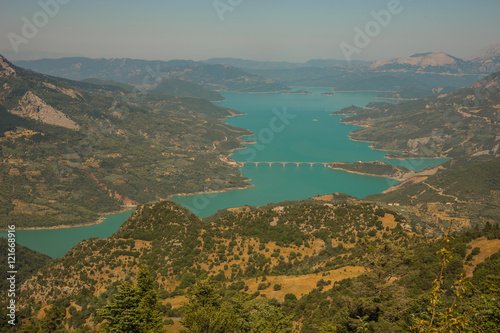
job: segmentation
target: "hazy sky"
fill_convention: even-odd
[[[355,46],[355,27],[364,32],[367,23],[373,29],[367,45],[358,44],[357,52],[352,54],[352,59],[367,60],[385,59],[432,51],[443,51],[461,58],[468,57],[487,45],[500,43],[500,0],[469,1],[463,0],[354,0],[347,1],[325,0],[90,0],[0,0],[0,52],[10,58],[77,56],[115,58],[134,58],[158,60],[183,59],[203,60],[213,57],[236,57],[245,59],[301,62],[311,59],[345,59],[340,44]],[[376,22],[371,13],[387,9],[392,5],[395,9],[385,27]],[[46,15],[40,4],[51,4]],[[34,32],[28,26],[34,23],[38,31]],[[55,2],[62,3],[54,10]],[[19,50],[13,53],[13,45]]]

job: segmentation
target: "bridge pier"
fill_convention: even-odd
[[[328,167],[329,163],[321,162],[305,162],[279,161],[248,161],[246,162],[236,162],[237,166],[241,167],[246,165],[247,164],[252,164],[256,166],[254,167],[258,167],[260,163],[261,164],[269,164],[267,165],[272,168],[273,164],[281,164],[284,168],[288,164],[295,164],[297,168],[298,167],[302,164],[309,164],[311,168],[312,167],[316,164],[323,165],[325,168]]]

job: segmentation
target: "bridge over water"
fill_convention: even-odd
[[[315,165],[321,165],[325,167],[328,167],[329,163],[325,162],[309,162],[299,161],[301,162],[295,161],[248,161],[246,162],[237,162],[239,167],[240,166],[249,165],[254,165],[257,167],[260,165],[266,165],[270,167],[274,165],[280,165],[284,167],[288,164],[292,165],[296,165],[298,168],[301,164],[310,165],[311,168]]]

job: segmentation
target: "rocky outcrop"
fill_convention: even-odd
[[[80,126],[70,119],[62,112],[49,105],[43,100],[28,90],[19,102],[19,107],[10,110],[11,113],[26,118],[38,120],[48,124],[64,127],[69,129],[78,130]]]

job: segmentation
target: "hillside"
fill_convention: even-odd
[[[290,89],[285,86],[244,71],[238,68],[226,65],[213,64],[184,60],[160,61],[153,61],[129,59],[101,59],[79,58],[62,58],[60,59],[45,59],[29,61],[18,61],[16,65],[46,74],[76,80],[81,80],[89,78],[95,78],[103,80],[110,80],[142,86],[156,84],[166,79],[179,79],[200,85],[209,90],[246,92],[269,92],[284,91]]]
[[[391,158],[412,157],[438,157],[443,156],[455,158],[460,157],[483,155],[493,157],[500,155],[500,144],[498,134],[500,130],[500,72],[491,75],[466,88],[449,93],[398,104],[380,103],[370,103],[363,108],[351,108],[347,110],[342,110],[333,113],[341,115],[348,113],[353,115],[340,121],[347,123],[366,127],[350,133],[350,137],[355,140],[373,142],[372,148],[383,150],[402,151],[402,154],[389,154]]]
[[[81,242],[62,258],[52,262],[23,284],[21,298],[27,304],[42,304],[22,311],[20,317],[35,326],[52,325],[68,330],[86,325],[95,330],[102,321],[97,310],[110,301],[123,281],[136,281],[140,265],[147,265],[154,278],[154,284],[162,304],[161,315],[164,319],[175,319],[184,316],[192,308],[182,305],[190,301],[198,288],[209,288],[201,282],[209,276],[217,293],[212,297],[221,298],[225,305],[211,310],[221,315],[234,312],[236,316],[254,301],[259,304],[254,311],[267,311],[288,323],[290,328],[282,332],[317,332],[320,327],[342,327],[345,332],[353,332],[364,325],[374,332],[390,332],[407,331],[419,322],[412,317],[426,318],[427,295],[431,293],[434,279],[439,276],[441,258],[435,252],[446,246],[452,254],[449,264],[445,267],[439,294],[445,304],[452,301],[446,293],[471,261],[479,275],[472,275],[476,296],[464,295],[458,304],[472,311],[481,311],[482,307],[475,302],[480,295],[490,302],[496,293],[486,285],[486,277],[496,273],[499,256],[479,260],[477,256],[489,246],[488,253],[498,252],[499,229],[490,227],[456,236],[448,243],[442,239],[427,239],[414,233],[403,217],[393,211],[346,196],[334,194],[303,201],[278,203],[258,208],[252,207],[238,212],[222,211],[208,219],[202,220],[172,201],[140,206],[113,236],[107,239],[91,239]],[[494,324],[494,319],[488,318],[479,323],[470,315],[468,322],[486,328]],[[179,332],[179,322],[167,320],[169,331]],[[468,244],[475,244],[476,250],[468,249]],[[43,316],[42,309],[51,314]]]
[[[384,99],[409,100],[414,100],[423,98],[428,97],[434,95],[449,93],[457,89],[453,87],[435,88],[426,90],[410,87],[408,88],[401,88],[395,91],[382,94],[376,97]]]
[[[17,67],[1,57],[0,84],[3,88],[0,92],[0,144],[1,152],[0,175],[0,229],[14,222],[18,228],[24,227],[87,224],[97,220],[99,214],[119,210],[121,206],[148,202],[180,193],[189,193],[247,186],[239,171],[220,160],[241,145],[238,137],[250,134],[247,130],[232,127],[221,121],[225,117],[236,115],[237,111],[218,107],[205,100],[196,98],[181,98],[160,94],[137,94],[112,85],[99,85],[62,79],[40,74]]]
[[[442,228],[442,221],[455,219],[459,228],[471,228],[478,225],[482,226],[488,223],[497,223],[500,218],[500,157],[485,161],[477,158],[470,160],[453,160],[442,165],[443,170],[433,175],[424,176],[420,175],[414,177],[379,194],[369,196],[364,199],[392,205],[398,211],[409,217],[413,224],[432,232],[433,230]],[[394,206],[396,202],[398,206]]]
[[[180,97],[192,97],[205,99],[211,101],[223,101],[224,97],[220,94],[214,91],[209,90],[204,88],[200,85],[195,83],[178,79],[163,79],[157,86],[153,86],[152,89],[146,90],[150,93],[155,94],[165,94]]]
[[[24,281],[28,279],[40,269],[50,262],[52,260],[49,256],[39,253],[19,244],[16,244],[15,258],[16,256],[15,269],[17,271],[16,278],[16,282],[19,287]],[[7,270],[3,270],[0,275],[0,297],[5,298],[6,290],[10,289],[7,279],[8,275]],[[0,249],[1,253],[5,254],[5,258],[7,258],[6,254],[9,253],[8,242],[6,238],[0,237]]]

